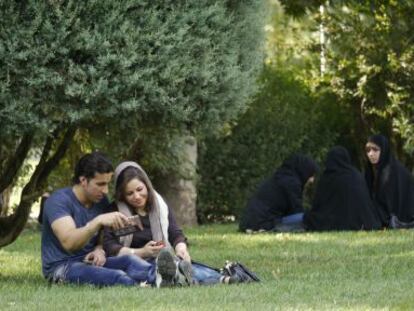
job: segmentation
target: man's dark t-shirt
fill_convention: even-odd
[[[81,204],[75,195],[71,187],[67,187],[56,191],[46,200],[44,208],[43,219],[41,251],[42,259],[42,270],[45,277],[51,276],[56,268],[63,263],[70,261],[82,261],[85,255],[94,250],[98,242],[98,233],[95,234],[85,246],[81,249],[72,253],[65,250],[64,249],[52,230],[51,225],[55,220],[69,215],[74,221],[77,228],[83,227],[90,221],[107,210],[109,203],[108,199],[105,197],[99,202],[87,208]]]

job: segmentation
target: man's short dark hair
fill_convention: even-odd
[[[96,152],[88,153],[81,157],[75,167],[73,181],[74,184],[80,184],[80,177],[82,176],[86,177],[88,181],[93,178],[94,178],[96,173],[102,174],[109,173],[114,171],[112,164],[108,157],[103,153],[98,151],[94,151]]]

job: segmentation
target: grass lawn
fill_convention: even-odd
[[[223,310],[390,310],[414,310],[414,251],[413,247],[414,231],[400,231],[284,234],[267,234],[247,235],[236,233],[236,225],[213,225],[185,230],[191,244],[190,248],[193,259],[215,266],[222,266],[226,259],[241,261],[263,278],[261,283],[236,285],[166,289],[113,287],[109,288],[95,288],[90,286],[50,285],[41,277],[40,246],[40,233],[36,230],[26,230],[15,243],[0,250],[0,310]]]

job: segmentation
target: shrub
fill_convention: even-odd
[[[273,173],[283,160],[292,153],[299,152],[311,155],[318,160],[322,159],[328,148],[337,139],[335,125],[330,119],[335,120],[336,109],[327,114],[322,111],[328,107],[326,100],[330,97],[314,98],[305,84],[295,79],[292,72],[285,72],[269,67],[264,69],[259,82],[261,89],[244,115],[240,118],[235,126],[221,137],[209,138],[204,141],[200,149],[199,171],[200,175],[198,205],[198,215],[200,222],[228,219],[228,216],[239,216],[248,198],[261,180]]]

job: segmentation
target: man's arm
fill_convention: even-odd
[[[109,226],[115,229],[118,229],[128,224],[128,220],[126,216],[118,212],[114,212],[112,213],[103,214],[96,217],[91,221],[87,223],[84,227],[77,228],[72,217],[70,216],[65,216],[57,219],[51,224],[52,230],[65,250],[69,252],[76,251],[84,247],[95,234],[98,231],[104,226]]]

